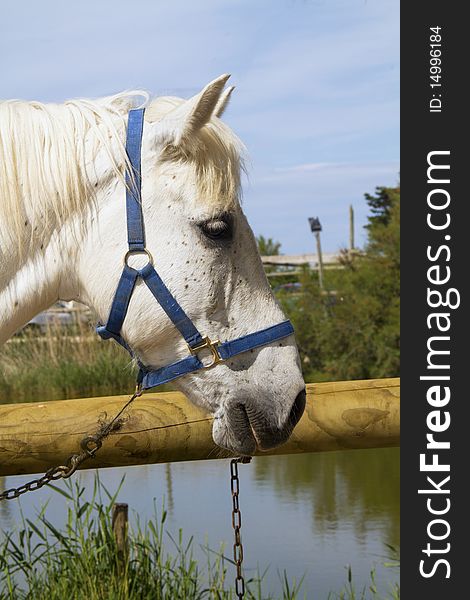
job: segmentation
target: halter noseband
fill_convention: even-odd
[[[126,150],[132,170],[132,174],[126,169],[126,203],[128,244],[129,248],[124,259],[124,267],[113,299],[107,324],[97,326],[97,333],[104,339],[114,339],[130,353],[132,357],[137,358],[120,333],[134,288],[138,278],[142,279],[174,325],[186,341],[190,354],[185,358],[155,370],[148,368],[137,359],[140,370],[137,379],[137,384],[139,391],[155,387],[197,370],[210,368],[239,354],[281,339],[293,334],[294,330],[289,320],[226,342],[213,341],[208,337],[201,334],[168,289],[154,268],[152,256],[146,248],[141,198],[141,144],[145,109],[137,109],[129,111],[127,131]],[[135,269],[129,266],[128,262],[131,255],[145,253],[149,261],[142,269]],[[204,364],[197,356],[202,349],[208,349],[212,355],[210,364]]]

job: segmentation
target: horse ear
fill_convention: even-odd
[[[173,110],[162,120],[161,125],[163,131],[163,135],[174,144],[177,145],[184,139],[189,137],[200,129],[208,122],[215,110],[221,96],[224,86],[231,75],[225,74],[206,85],[202,91]]]
[[[231,86],[225,90],[220,96],[217,102],[216,106],[214,110],[214,115],[220,118],[223,114],[227,107],[232,93],[236,86]]]

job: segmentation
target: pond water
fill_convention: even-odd
[[[338,592],[347,581],[347,565],[351,565],[356,589],[370,585],[370,569],[376,568],[376,580],[385,597],[389,584],[399,580],[398,570],[383,565],[391,553],[386,545],[399,546],[399,449],[377,449],[311,454],[292,456],[256,457],[251,465],[240,465],[240,501],[243,519],[242,536],[245,553],[245,575],[254,574],[258,565],[261,572],[269,566],[265,579],[265,590],[277,595],[282,588],[278,573],[286,570],[290,580],[305,577],[302,589],[308,599],[325,600],[330,591]],[[181,526],[186,539],[193,535],[196,549],[207,542],[210,548],[217,550],[223,542],[230,558],[232,545],[230,480],[228,459],[139,467],[104,469],[100,471],[100,478],[110,492],[115,490],[124,473],[125,480],[117,501],[129,503],[131,526],[138,514],[141,522],[153,516],[154,497],[159,508],[163,497],[168,511],[167,530],[175,536]],[[21,506],[26,517],[33,518],[42,504],[49,500],[48,515],[53,524],[60,525],[65,521],[66,499],[52,491],[43,489],[23,497]],[[18,501],[0,504],[1,529],[8,530],[14,527],[19,515]],[[95,472],[91,470],[79,474],[81,481],[87,485],[87,494],[91,496]],[[14,487],[26,481],[29,477],[7,477],[3,482],[3,487]]]

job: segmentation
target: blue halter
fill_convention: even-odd
[[[136,109],[129,112],[127,132],[126,149],[133,175],[126,171],[126,202],[128,243],[129,249],[125,255],[123,271],[114,296],[107,324],[97,326],[97,333],[104,339],[114,339],[130,353],[132,357],[137,358],[120,333],[134,288],[138,278],[143,280],[167,315],[187,343],[190,355],[178,361],[155,370],[148,368],[137,359],[139,367],[137,386],[139,391],[155,387],[197,370],[210,368],[239,354],[289,336],[295,331],[289,320],[227,342],[212,341],[200,333],[161,279],[153,266],[151,254],[146,250],[141,197],[141,147],[145,109]],[[148,262],[142,269],[135,269],[129,266],[128,261],[131,254],[147,254]],[[198,357],[198,353],[204,349],[210,350],[212,356],[210,364],[204,364]]]

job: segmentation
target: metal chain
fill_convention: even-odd
[[[140,387],[137,387],[134,393],[131,397],[110,422],[102,424],[99,430],[95,435],[87,436],[81,440],[80,444],[81,452],[70,456],[64,465],[56,466],[51,468],[42,476],[26,483],[16,488],[11,488],[0,493],[0,501],[15,499],[27,492],[39,489],[53,481],[69,478],[84,461],[94,457],[97,451],[101,448],[103,440],[112,432],[120,428],[123,422],[120,418],[123,413],[134,400],[142,394]]]
[[[69,457],[65,465],[56,466],[51,468],[42,476],[18,487],[9,489],[0,493],[0,501],[15,499],[27,492],[39,489],[53,481],[69,478],[83,462],[94,457],[97,451],[101,448],[103,441],[112,431],[122,427],[122,420],[119,420],[122,414],[133,401],[143,393],[140,389],[136,387],[136,391],[110,422],[101,426],[100,430],[94,435],[83,438],[80,444],[82,451],[78,454],[74,454]],[[232,526],[234,530],[235,542],[233,546],[233,555],[236,566],[235,593],[240,600],[244,599],[245,591],[245,581],[242,573],[243,547],[241,540],[241,514],[239,502],[239,483],[238,464],[251,462],[251,457],[240,457],[230,461],[232,504]]]
[[[245,594],[245,581],[242,573],[243,549],[240,532],[241,528],[241,515],[239,503],[239,486],[238,463],[245,464],[251,462],[251,457],[239,457],[241,458],[232,459],[230,463],[232,503],[232,526],[234,530],[234,534],[235,542],[233,546],[233,556],[236,567],[235,590],[238,599],[243,599]]]

